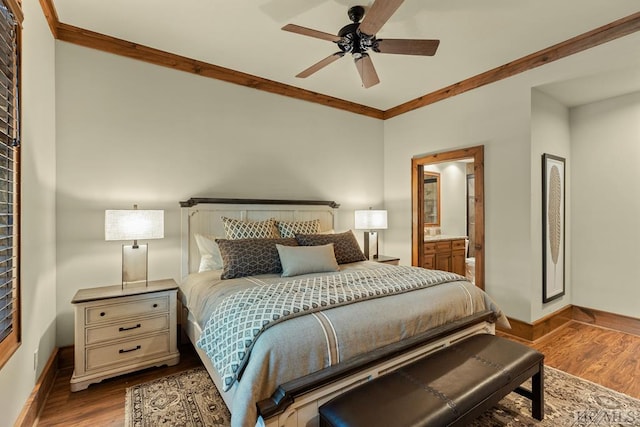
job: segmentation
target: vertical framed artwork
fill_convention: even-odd
[[[565,294],[565,159],[560,157],[544,153],[542,157],[542,220],[543,230],[542,234],[543,246],[543,304],[560,297]]]

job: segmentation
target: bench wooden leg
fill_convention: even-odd
[[[519,386],[513,391],[531,400],[532,404],[532,416],[536,419],[541,421],[544,417],[544,363],[542,360],[538,366],[537,372],[533,374],[531,378],[532,382],[531,391],[521,386]]]
[[[532,415],[535,419],[539,420],[543,420],[544,416],[544,365],[542,361],[539,366],[539,371],[532,376]]]

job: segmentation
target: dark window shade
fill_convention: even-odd
[[[18,34],[19,28],[16,21],[4,1],[0,0],[0,362],[5,361],[6,353],[13,351],[10,345],[19,342],[19,296],[17,266],[18,246],[17,224],[18,206],[16,206],[18,185],[18,143],[19,139],[18,84]]]

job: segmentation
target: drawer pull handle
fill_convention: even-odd
[[[100,315],[102,317],[104,317],[106,314],[106,312],[101,312]]]
[[[156,304],[155,302],[153,305],[153,308],[157,308],[158,306],[157,302]]]
[[[141,349],[141,347],[142,346],[138,345],[134,348],[125,350],[126,349],[120,349],[119,352],[120,354],[125,353],[126,353],[134,351]]]
[[[119,330],[121,332],[136,329],[141,327],[141,324],[137,324],[137,325],[130,327],[120,327]]]

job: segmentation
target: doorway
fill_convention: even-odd
[[[425,166],[436,165],[448,162],[457,162],[468,161],[473,163],[473,169],[469,168],[466,175],[467,189],[468,207],[464,207],[467,220],[466,232],[471,242],[465,256],[475,258],[475,285],[484,290],[484,146],[477,146],[468,148],[416,157],[412,158],[412,266],[423,266],[425,261],[424,251],[426,226],[425,219]],[[438,212],[439,219],[446,218],[447,212],[439,207]]]

